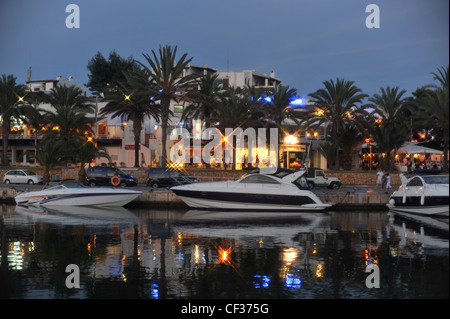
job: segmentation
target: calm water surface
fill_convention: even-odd
[[[448,220],[402,216],[386,212],[340,212],[287,214],[210,212],[200,211],[175,211],[129,208],[106,209],[74,208],[59,210],[42,210],[3,205],[0,212],[0,298],[142,298],[157,299],[180,298],[376,298],[449,298],[449,267]],[[365,270],[369,262],[377,263],[380,271],[380,288],[367,288],[365,283],[368,275]],[[66,288],[66,267],[71,263],[80,268],[80,288]]]

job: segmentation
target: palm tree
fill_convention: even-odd
[[[344,142],[342,136],[347,126],[354,126],[361,130],[364,128],[360,122],[366,114],[364,106],[358,106],[367,96],[361,89],[354,85],[354,81],[348,81],[337,78],[336,83],[332,80],[323,82],[324,87],[310,94],[315,107],[314,113],[310,113],[311,117],[302,124],[306,127],[314,126],[318,127],[323,124],[327,124],[329,129],[329,134],[336,146],[335,166],[338,170],[340,168],[339,155],[339,150]]]
[[[43,184],[50,182],[50,171],[60,163],[63,157],[64,143],[61,141],[48,139],[39,143],[37,157],[36,159],[44,171],[43,178]]]
[[[2,165],[6,167],[9,163],[7,155],[8,147],[8,140],[10,131],[11,121],[12,116],[17,118],[20,115],[18,105],[23,102],[23,97],[25,94],[25,86],[20,84],[16,84],[16,80],[17,78],[12,75],[7,75],[3,74],[0,79],[0,114],[2,122]]]
[[[433,124],[434,129],[442,133],[443,151],[444,155],[442,164],[444,170],[448,171],[449,167],[448,166],[449,137],[449,91],[448,87],[441,87],[443,88],[438,88],[430,92],[426,97],[421,100],[420,109],[420,113],[428,122]]]
[[[159,48],[159,54],[152,50],[152,57],[148,54],[142,54],[151,68],[138,61],[137,61],[149,75],[151,79],[154,83],[154,87],[150,89],[149,95],[153,97],[155,101],[160,101],[161,109],[160,108],[162,143],[162,157],[160,162],[165,168],[167,161],[167,130],[169,117],[172,113],[170,110],[170,104],[171,100],[177,101],[184,100],[188,91],[195,87],[195,79],[200,75],[192,74],[183,76],[183,71],[193,59],[188,57],[185,52],[179,60],[176,60],[177,46],[173,47],[167,45]]]
[[[139,68],[136,64],[131,71],[125,73],[126,82],[116,83],[117,89],[112,90],[105,98],[109,102],[102,110],[100,114],[111,114],[112,118],[118,117],[122,119],[132,120],[133,124],[135,162],[134,167],[139,167],[139,155],[140,137],[144,121],[146,117],[153,117],[159,121],[160,105],[155,104],[154,100],[150,94],[154,86],[147,70]]]
[[[381,94],[374,94],[374,96],[369,98],[369,102],[366,106],[374,109],[371,114],[372,122],[369,130],[380,153],[385,154],[380,160],[381,168],[386,169],[391,169],[394,153],[393,155],[392,150],[400,148],[409,137],[408,130],[408,123],[409,119],[406,115],[408,98],[403,97],[407,90],[399,91],[399,87],[391,88],[389,86],[385,88],[381,88]]]
[[[80,168],[78,174],[78,182],[84,184],[86,180],[86,175],[85,166],[96,158],[104,157],[110,160],[110,157],[105,147],[98,147],[93,139],[89,138],[85,138],[81,139],[79,138],[74,140],[71,142],[72,150],[76,155],[75,160],[80,163]]]
[[[221,103],[218,104],[216,121],[220,123],[218,127],[224,137],[223,140],[224,143],[229,143],[233,146],[233,136],[226,136],[226,129],[230,128],[234,129],[233,132],[238,128],[244,129],[251,127],[258,127],[261,122],[261,118],[256,111],[255,107],[251,100],[245,95],[243,90],[239,88],[229,88],[221,98]],[[236,159],[236,148],[233,147],[233,169],[235,169]]]
[[[52,105],[73,105],[77,107],[84,108],[93,108],[94,106],[88,103],[88,99],[83,95],[83,91],[78,87],[74,85],[68,86],[64,85],[59,85],[51,89],[48,95],[45,95],[46,101]]]
[[[48,123],[44,138],[59,139],[66,143],[72,139],[81,137],[87,135],[93,135],[92,127],[95,120],[92,118],[87,117],[87,112],[75,104],[69,105],[61,104],[63,105],[53,105],[54,110],[47,110],[43,113],[46,123]]]
[[[198,79],[199,90],[193,90],[188,93],[187,97],[191,102],[183,111],[181,121],[185,121],[190,118],[195,119],[199,119],[203,121],[206,128],[210,127],[213,123],[213,120],[218,118],[216,112],[220,104],[221,94],[223,94],[223,90],[222,81],[218,79],[218,74],[211,75],[207,74]]]
[[[24,117],[24,123],[30,128],[34,129],[34,142],[35,152],[34,156],[37,157],[37,140],[38,134],[42,134],[42,128],[45,126],[44,115],[42,114],[43,110],[38,106],[46,101],[45,93],[41,91],[37,92],[31,92],[26,95],[25,99],[26,103],[22,107],[22,113]]]
[[[439,68],[437,71],[437,73],[433,72],[430,74],[434,75],[433,79],[438,81],[440,85],[440,86],[433,85],[435,86],[432,86],[437,88],[440,87],[444,89],[449,89],[450,76],[449,71],[449,66],[446,67],[446,69],[443,65],[440,70]]]
[[[288,119],[292,120],[297,124],[299,124],[299,120],[298,113],[290,107],[291,100],[297,95],[297,90],[288,86],[278,85],[271,96],[269,102],[263,105],[263,108],[267,122],[266,123],[267,126],[275,125],[278,129],[279,135],[279,141],[283,139],[284,135],[284,131],[283,122]],[[278,146],[276,157],[278,164],[279,162],[279,148]]]

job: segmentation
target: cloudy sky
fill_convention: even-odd
[[[300,96],[304,97],[322,87],[323,81],[339,77],[354,81],[365,93],[372,94],[387,86],[398,86],[410,93],[420,86],[434,82],[430,73],[449,63],[449,0],[224,0],[38,0],[0,0],[0,74],[14,74],[22,84],[26,81],[28,67],[32,66],[32,79],[37,80],[73,76],[76,81],[84,84],[88,81],[86,64],[100,50],[106,57],[113,50],[125,58],[131,56],[143,62],[142,54],[157,50],[161,44],[177,45],[179,54],[187,52],[193,59],[192,64],[209,66],[224,71],[228,68],[233,71],[252,70],[268,74],[273,70],[285,85],[296,88]],[[80,12],[80,27],[68,29],[66,25],[66,7],[72,3],[78,5]],[[366,19],[371,13],[365,12],[368,4],[376,4],[379,9],[380,28],[367,28]]]

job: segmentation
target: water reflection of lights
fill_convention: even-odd
[[[372,257],[371,254],[371,253],[367,248],[365,251],[364,249],[364,254],[365,262],[366,266],[370,264],[378,264],[378,257],[376,255]]]
[[[24,252],[21,247],[22,246],[20,241],[16,242],[9,243],[9,250],[7,258],[9,266],[14,270],[22,270],[23,268],[24,260],[23,256]]]
[[[289,266],[290,265],[297,259],[298,255],[298,250],[295,248],[285,248],[284,250],[283,248],[282,257],[283,261]]]
[[[322,264],[318,264],[316,268],[315,274],[317,278],[322,278],[323,276],[323,266]]]
[[[300,271],[297,270],[295,273],[288,273],[285,279],[285,284],[287,288],[296,289],[301,288],[301,282]]]
[[[159,286],[157,282],[153,282],[151,285],[151,296],[155,299],[159,299]]]
[[[199,264],[200,258],[200,250],[199,245],[195,245],[194,248],[194,262],[197,266]]]
[[[219,247],[218,251],[218,255],[219,259],[218,258],[218,263],[223,264],[221,263],[231,264],[231,255],[232,249],[231,247],[227,248]]]
[[[265,275],[256,275],[252,278],[254,278],[253,283],[255,288],[259,289],[260,288],[268,288],[270,283],[271,279],[269,276]]]

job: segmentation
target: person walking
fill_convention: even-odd
[[[390,178],[389,173],[386,173],[386,191],[389,192],[390,192],[391,186],[391,176]]]
[[[383,174],[382,177],[382,184],[381,182],[382,189],[385,189],[387,181],[387,174],[384,170],[382,173]]]

